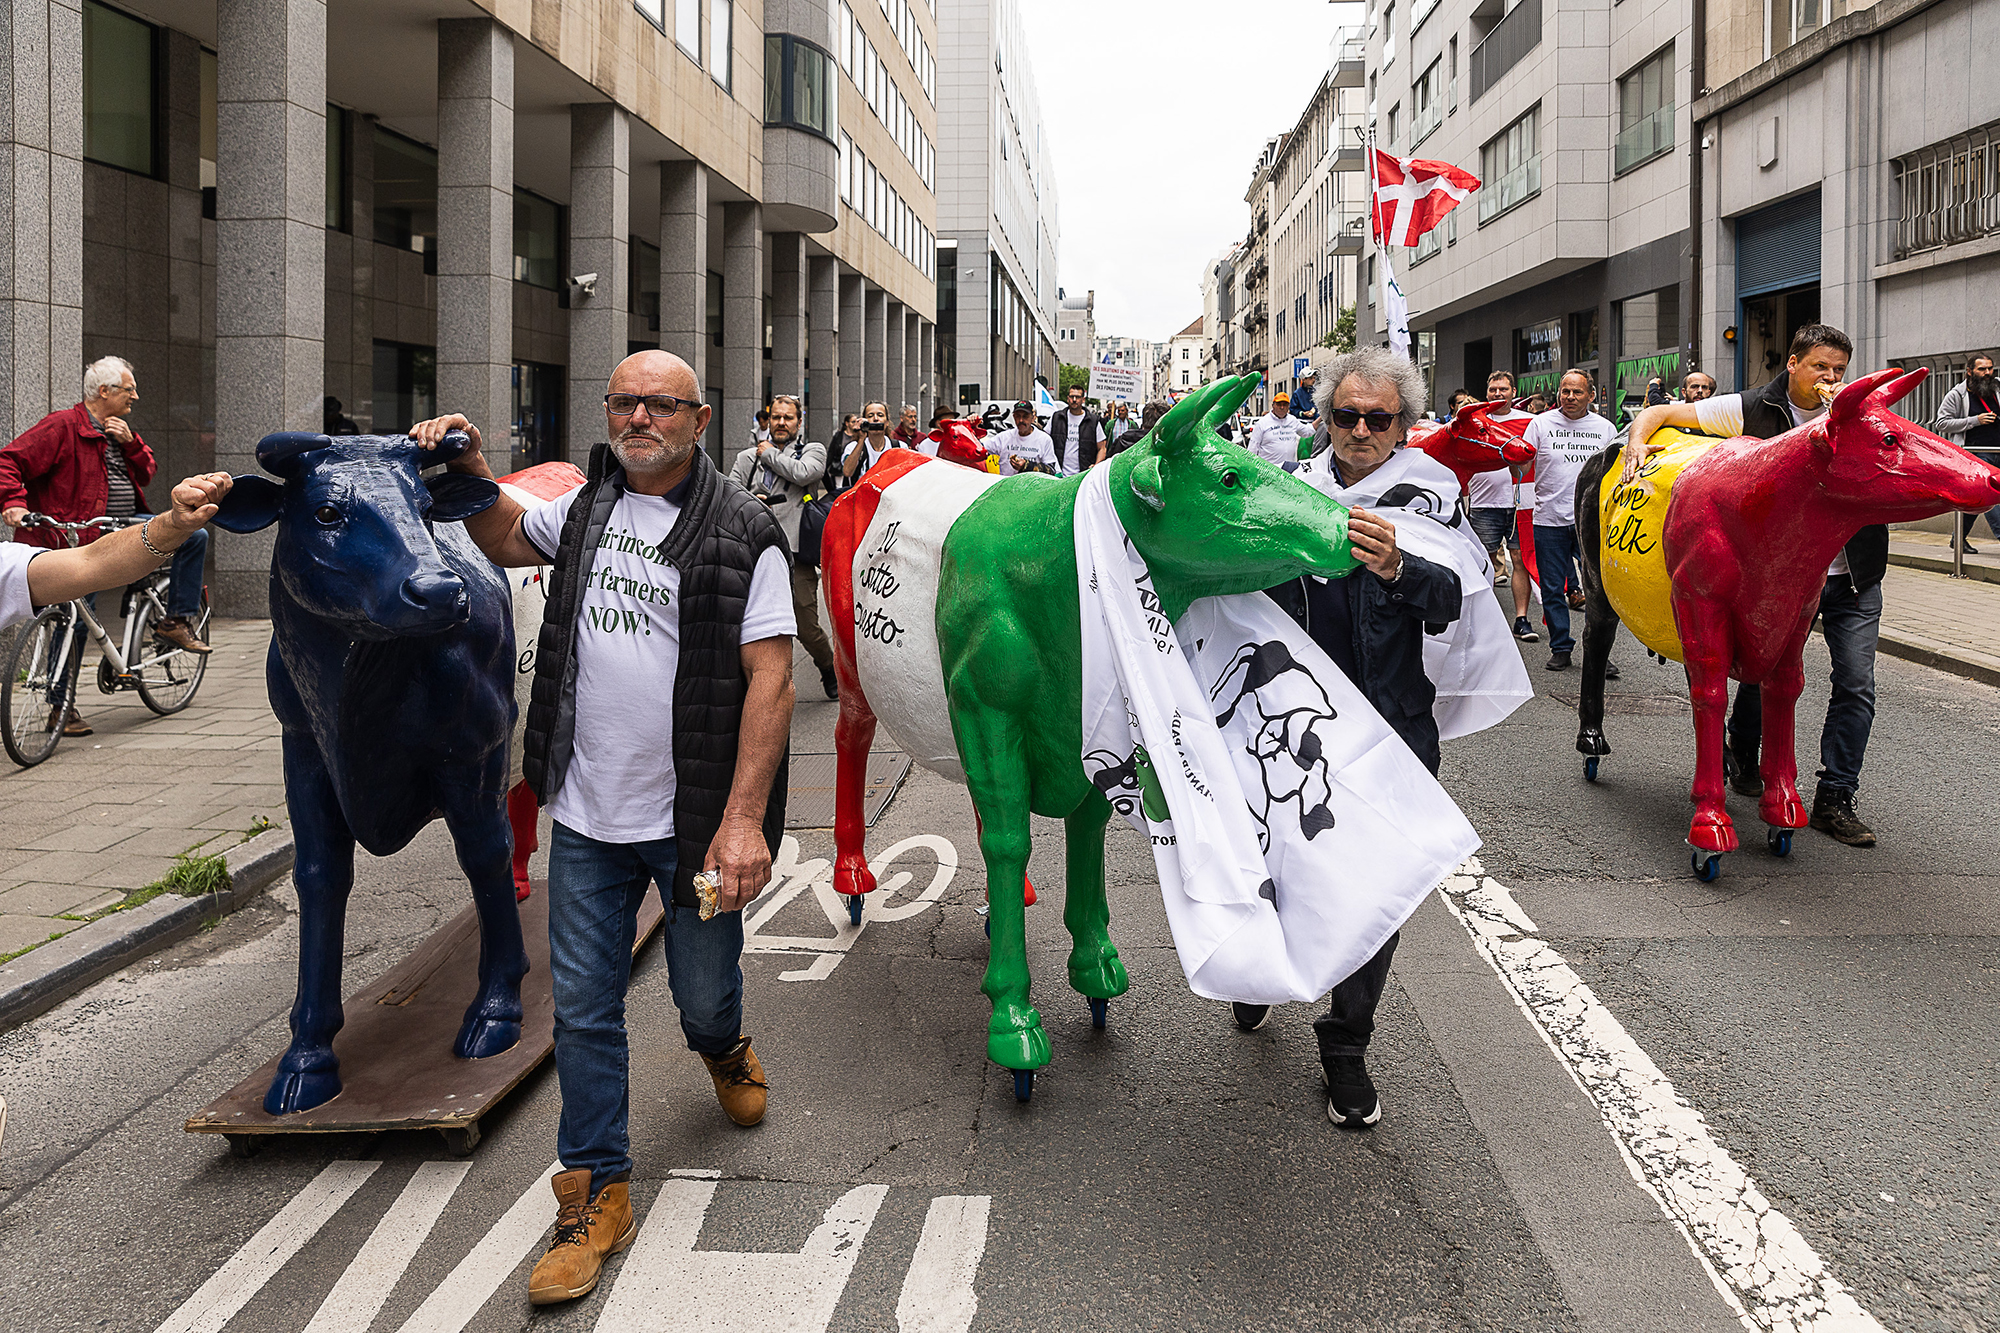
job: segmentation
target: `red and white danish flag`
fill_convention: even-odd
[[[1386,244],[1412,246],[1482,184],[1476,176],[1448,163],[1430,160],[1400,159],[1377,149],[1373,150],[1375,182],[1373,204],[1375,237]]]

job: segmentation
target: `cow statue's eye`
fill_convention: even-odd
[[[314,511],[315,520],[325,526],[335,526],[341,521],[341,513],[336,507],[329,505],[322,505]]]
[[[1234,489],[1238,483],[1238,474],[1233,470],[1225,472],[1221,480],[1223,487],[1227,489]]]
[[[1883,443],[1886,448],[1895,448],[1899,443],[1898,437],[1894,432],[1886,433],[1883,438]]]

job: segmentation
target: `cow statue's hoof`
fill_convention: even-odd
[[[1792,829],[1804,827],[1808,824],[1807,813],[1800,799],[1794,782],[1778,781],[1768,783],[1759,803],[1759,815],[1765,823],[1777,828]]]
[[[1698,809],[1694,817],[1686,840],[1691,847],[1699,852],[1725,853],[1736,850],[1739,841],[1726,810],[1717,809]]]
[[[1093,943],[1078,940],[1068,958],[1068,976],[1072,989],[1094,1002],[1124,995],[1130,988],[1129,976],[1115,946],[1106,938]]]
[[[1612,753],[1611,749],[1601,729],[1593,726],[1580,729],[1576,744],[1577,751],[1586,756],[1603,756]]]
[[[860,901],[860,896],[873,891],[877,886],[875,877],[869,869],[865,857],[856,853],[842,853],[837,856],[834,874],[834,886],[837,893],[848,896],[854,901]]]
[[[268,1115],[286,1115],[308,1110],[332,1100],[342,1091],[337,1059],[328,1048],[315,1051],[290,1051],[281,1062],[278,1073],[265,1097],[264,1108]]]
[[[513,1048],[520,1040],[521,1024],[516,1021],[468,1016],[454,1044],[454,1055],[467,1059],[480,1059],[500,1054]]]
[[[1012,1070],[1033,1070],[1049,1063],[1051,1056],[1050,1045],[1039,1014],[1033,1007],[1025,1004],[1002,1003],[996,1005],[989,1025],[988,1058],[992,1063]]]

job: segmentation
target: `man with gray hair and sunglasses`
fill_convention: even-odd
[[[629,356],[613,371],[605,398],[608,441],[593,448],[583,486],[529,509],[505,496],[463,525],[488,558],[504,567],[551,566],[524,747],[524,775],[554,821],[548,868],[550,958],[561,1113],[555,1237],[529,1276],[532,1304],[571,1301],[595,1288],[605,1259],[630,1245],[636,1231],[629,1195],[629,1050],[624,1013],[639,907],[656,882],[668,908],[662,931],[672,997],[687,1046],[705,1061],[723,1110],[737,1126],[757,1125],[765,1113],[767,1078],[743,1030],[742,911],[768,883],[783,829],[795,627],[785,540],[770,507],[721,475],[698,443],[712,416],[691,366],[671,353],[651,349]],[[473,441],[448,469],[490,479],[476,426],[457,414],[418,424],[410,434],[428,448],[457,428]]]
[[[1309,455],[1286,469],[1350,508],[1348,531],[1353,553],[1363,567],[1346,577],[1326,579],[1309,574],[1266,592],[1300,624],[1434,775],[1440,767],[1440,734],[1433,710],[1437,692],[1423,665],[1423,640],[1461,617],[1463,590],[1456,570],[1402,548],[1391,513],[1404,514],[1414,499],[1427,498],[1432,513],[1449,513],[1459,494],[1453,475],[1420,451],[1400,448],[1421,410],[1425,391],[1420,373],[1407,358],[1379,348],[1364,348],[1332,358],[1320,368],[1317,426]],[[1330,992],[1328,1012],[1314,1023],[1328,1094],[1328,1118],[1345,1129],[1369,1129],[1382,1118],[1381,1104],[1364,1059],[1398,937],[1393,934],[1377,953]],[[1255,1031],[1269,1019],[1269,1006],[1236,1003],[1231,1006],[1239,1028]],[[1403,523],[1430,523],[1412,512]]]

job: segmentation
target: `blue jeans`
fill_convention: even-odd
[[[703,923],[692,909],[675,909],[670,898],[678,854],[673,837],[633,844],[607,844],[557,822],[552,831],[549,867],[550,954],[555,1010],[556,1064],[562,1099],[557,1152],[565,1169],[590,1168],[592,1195],[622,1173],[629,1173],[629,1052],[624,1012],[638,911],[650,886],[657,883],[668,908],[663,930],[669,985],[690,1050],[709,1055],[723,1054],[739,1040],[741,1026],[743,925],[741,912],[721,913]]]
[[[1850,795],[1856,792],[1875,713],[1875,666],[1883,597],[1880,583],[1856,595],[1848,575],[1829,576],[1819,601],[1819,623],[1831,657],[1831,695],[1821,738],[1821,767],[1817,775],[1819,788],[1840,790]],[[1739,749],[1755,751],[1762,737],[1761,692],[1757,685],[1740,685],[1728,725],[1730,736]]]
[[[1536,524],[1533,529],[1544,620],[1550,632],[1550,649],[1553,654],[1570,654],[1574,649],[1567,598],[1567,587],[1573,580],[1574,567],[1580,553],[1574,526],[1547,526]]]
[[[166,610],[169,616],[198,620],[200,614],[204,564],[209,535],[205,528],[189,535],[173,553]]]

